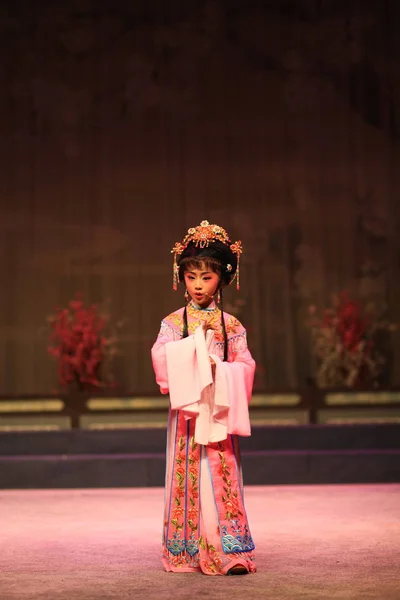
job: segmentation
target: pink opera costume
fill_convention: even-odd
[[[223,362],[224,346],[221,324],[221,312],[214,302],[207,308],[200,308],[191,301],[187,306],[188,337],[182,338],[184,307],[171,314],[163,320],[158,338],[152,349],[152,358],[157,382],[162,393],[171,396],[168,424],[165,503],[163,530],[163,565],[166,571],[181,572],[201,571],[208,575],[225,575],[233,565],[242,565],[249,572],[255,572],[254,551],[255,546],[250,531],[244,504],[238,436],[250,436],[250,425],[248,407],[252,391],[255,363],[247,347],[246,332],[236,317],[223,313],[228,343],[228,360]],[[202,324],[205,319],[214,326],[204,334]],[[210,355],[216,363],[214,373],[210,363]]]

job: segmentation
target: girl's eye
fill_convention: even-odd
[[[207,281],[211,279],[211,277],[205,277],[203,278],[205,282],[206,281]]]

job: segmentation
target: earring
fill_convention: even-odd
[[[186,302],[188,302],[190,297],[188,292],[186,288],[184,295],[184,299],[185,297]]]
[[[221,299],[220,290],[218,290],[216,300],[217,304],[219,304]]]

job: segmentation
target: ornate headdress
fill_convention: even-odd
[[[237,267],[235,276],[237,284],[237,289],[240,289],[239,266],[240,256],[242,253],[242,245],[240,240],[233,244],[224,228],[214,224],[210,224],[207,220],[203,220],[197,227],[189,229],[182,242],[177,242],[171,251],[174,255],[173,268],[173,289],[177,289],[179,281],[179,273],[178,258],[184,251],[191,242],[197,247],[201,249],[208,247],[210,243],[218,241],[226,245],[237,257]],[[226,268],[227,272],[231,272],[233,267],[227,263]]]

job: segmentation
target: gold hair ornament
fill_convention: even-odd
[[[242,242],[238,241],[232,244],[225,229],[215,224],[210,224],[207,220],[203,220],[197,227],[189,229],[182,242],[177,242],[171,251],[174,255],[173,266],[173,289],[177,290],[179,282],[179,267],[177,261],[178,257],[182,254],[190,242],[194,242],[195,246],[202,248],[208,247],[210,242],[220,241],[229,247],[233,253],[237,255],[236,286],[239,291],[240,287],[240,272],[239,265],[242,252]],[[225,266],[228,272],[232,272],[232,265],[229,264]]]

